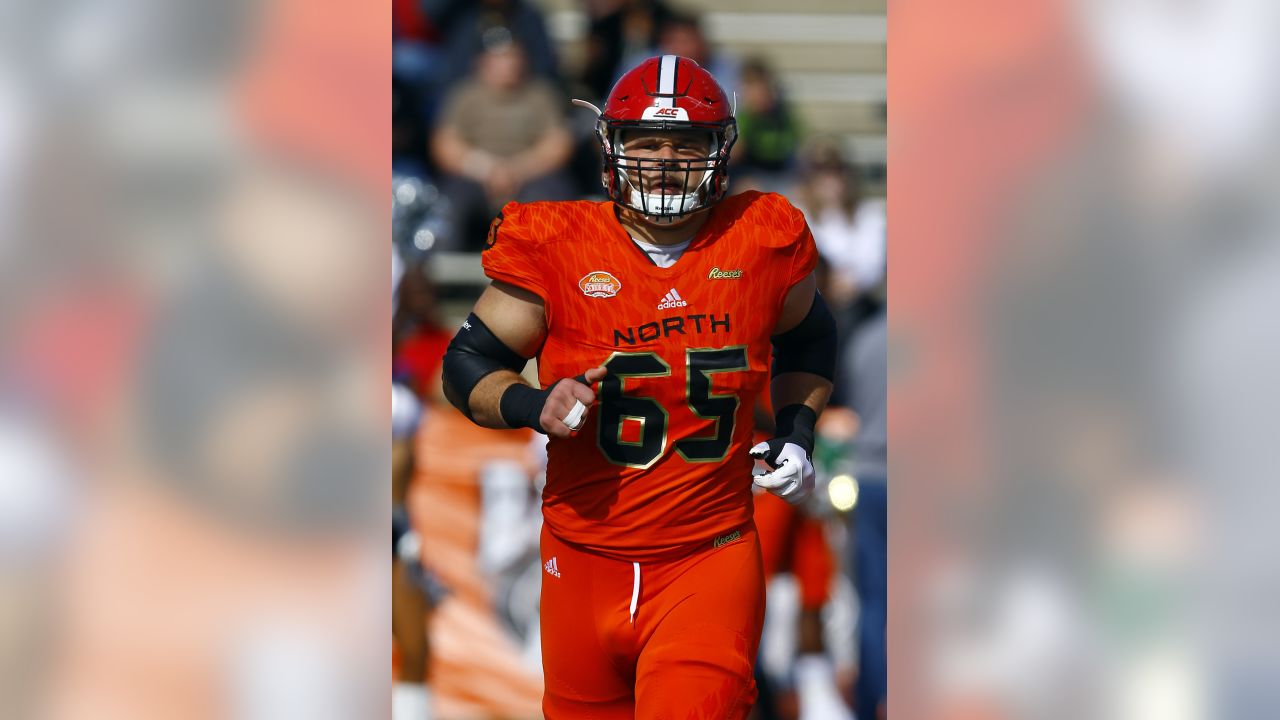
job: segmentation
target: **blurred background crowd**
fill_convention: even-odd
[[[538,715],[537,590],[541,575],[536,552],[542,445],[526,433],[491,433],[470,427],[439,395],[442,351],[485,284],[478,257],[490,222],[506,201],[603,199],[594,114],[569,104],[572,97],[600,105],[619,75],[653,54],[679,54],[706,66],[736,100],[740,136],[731,156],[730,193],[752,189],[782,193],[805,213],[821,254],[820,286],[839,321],[841,362],[835,400],[820,426],[819,489],[799,514],[767,496],[756,498],[770,584],[770,613],[758,672],[762,693],[755,717],[811,720],[885,717],[886,492],[885,405],[885,2],[812,0],[796,4],[707,0],[396,0],[393,4],[393,274],[397,284],[393,323],[393,376],[400,400],[397,514],[409,547],[396,566],[429,581],[401,586],[397,647],[400,681],[428,678],[439,717],[530,717]]]

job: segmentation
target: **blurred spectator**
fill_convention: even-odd
[[[421,539],[415,529],[407,507],[408,488],[417,463],[415,448],[419,424],[425,420],[425,409],[413,392],[398,384],[392,386],[392,489],[393,511],[392,627],[396,653],[393,657],[392,720],[429,720],[432,716],[432,693],[428,683],[430,646],[429,615],[444,597],[446,590],[436,577],[421,561]]]
[[[852,515],[853,524],[849,574],[855,580],[861,608],[858,636],[859,672],[855,688],[855,710],[857,718],[883,718],[887,692],[887,316],[882,312],[863,323],[844,353],[842,370],[846,378],[849,405],[858,416],[859,428],[852,444],[855,475],[859,486],[858,500]]]
[[[659,45],[659,31],[675,14],[663,0],[617,0],[613,2],[591,3],[596,11],[590,23],[582,81],[595,100],[604,98],[617,78],[630,66],[622,67],[623,60],[646,57]]]
[[[409,388],[417,397],[430,400],[438,395],[441,364],[444,352],[454,332],[445,328],[440,318],[436,301],[436,290],[429,278],[424,264],[418,263],[406,267],[398,286],[395,311],[392,324],[393,379]]]
[[[479,2],[462,2],[458,0],[393,0],[393,77],[400,82],[396,100],[397,115],[411,114],[428,127],[434,123],[442,101],[452,86],[470,73],[477,58],[486,47],[514,39],[526,49],[533,73],[554,82],[558,80],[555,56],[539,10],[520,0],[483,0]],[[410,154],[425,153],[426,145],[424,141],[416,147],[408,147]]]
[[[421,93],[407,80],[393,74],[392,83],[392,170],[396,173],[423,177],[427,175],[428,120]]]
[[[614,79],[651,56],[665,54],[673,54],[691,59],[713,74],[727,93],[734,99],[739,88],[741,71],[739,62],[731,56],[720,52],[714,52],[703,31],[700,19],[696,15],[671,12],[664,7],[661,11],[654,7],[648,18],[632,19],[632,24],[638,28],[623,49],[622,59],[615,69]],[[657,24],[656,44],[648,45],[641,44],[644,34],[640,32],[649,21]]]
[[[420,0],[392,0],[393,156],[393,167],[418,175],[425,174],[426,150],[425,130],[432,124],[447,82],[447,73],[439,28],[425,13]]]
[[[779,191],[790,184],[800,140],[801,130],[784,97],[773,71],[763,59],[754,58],[743,64],[741,76],[742,97],[737,112],[739,136],[731,157],[736,162],[735,181],[738,190],[748,186],[767,191]]]
[[[692,59],[712,74],[731,97],[736,97],[736,93],[740,86],[740,63],[731,56],[721,52],[713,51],[705,35],[698,16],[690,14],[677,14],[669,17],[660,28],[659,35],[658,54],[672,54]],[[628,69],[644,58],[636,58],[634,63],[629,64],[621,70]]]
[[[754,519],[760,536],[763,566],[770,584],[768,605],[776,604],[792,612],[767,613],[765,634],[776,638],[794,633],[794,645],[785,660],[786,671],[781,672],[764,658],[768,642],[762,640],[761,659],[757,661],[756,675],[760,693],[756,709],[758,720],[769,720],[786,715],[784,709],[794,704],[801,720],[846,720],[852,717],[841,696],[834,665],[826,647],[822,614],[829,601],[835,568],[833,555],[821,520],[804,507],[798,507],[763,492],[753,492]],[[794,599],[777,597],[784,587],[775,582],[780,574],[791,575],[799,596]],[[795,625],[791,632],[781,632],[769,626],[784,616]]]
[[[430,44],[438,43],[440,36],[435,24],[427,16],[424,11],[423,4],[420,0],[392,0],[393,40],[397,42],[403,41]]]
[[[564,127],[563,112],[566,104],[558,92],[544,80],[528,76],[525,54],[518,44],[506,40],[488,48],[478,59],[475,77],[461,82],[446,102],[432,140],[432,155],[445,176],[442,185],[445,194],[453,201],[460,232],[444,240],[444,250],[479,250],[492,217],[507,201],[566,200],[575,197],[573,182],[563,169],[572,149],[572,138]]]
[[[426,620],[430,609],[429,599],[412,577],[413,568],[421,569],[419,554],[420,541],[413,529],[406,507],[406,499],[415,464],[415,438],[425,413],[421,402],[413,392],[399,383],[392,383],[392,521],[393,543],[392,596],[392,628],[395,653],[393,657],[392,720],[423,720],[430,715],[430,690],[426,685],[429,644]]]
[[[444,91],[471,71],[477,58],[489,48],[512,40],[524,48],[531,73],[550,82],[557,82],[559,78],[555,53],[541,13],[535,6],[524,0],[420,0],[422,7],[443,38],[442,83]]]
[[[802,163],[800,184],[796,193],[798,204],[805,213],[820,253],[830,266],[832,274],[827,301],[837,308],[848,308],[860,299],[878,293],[885,277],[886,250],[885,245],[886,220],[884,201],[863,198],[856,169],[834,141],[822,141],[813,146]]]

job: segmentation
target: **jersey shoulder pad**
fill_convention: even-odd
[[[574,237],[572,230],[591,221],[593,209],[598,204],[582,201],[529,202],[526,203],[509,202],[491,223],[481,258],[486,275],[492,279],[523,287],[546,299],[548,295],[546,286],[546,261],[550,256],[546,246]]]
[[[493,280],[521,287],[545,298],[545,292],[538,269],[542,261],[541,234],[529,211],[528,205],[514,202],[507,203],[490,224],[481,257],[482,266],[486,275]]]
[[[749,191],[732,197],[724,202],[732,204],[728,209],[736,218],[733,223],[741,223],[751,230],[758,243],[764,247],[787,248],[803,241],[810,234],[803,213],[780,194]]]
[[[491,225],[486,244],[487,249],[509,238],[529,246],[539,246],[565,238],[568,229],[580,224],[591,211],[592,203],[581,201],[540,201],[527,203],[511,202],[505,205]]]
[[[816,268],[818,260],[818,253],[814,239],[802,212],[779,194],[750,191],[731,198],[739,204],[728,209],[735,213],[734,225],[741,223],[748,230],[747,235],[754,239],[757,248],[786,270],[784,275],[786,287],[790,287],[803,279]]]

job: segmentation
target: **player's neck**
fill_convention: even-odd
[[[702,228],[711,213],[705,210],[691,214],[681,222],[670,224],[655,224],[647,221],[636,212],[626,208],[620,208],[619,220],[630,236],[636,240],[653,245],[665,246],[676,245],[692,238]]]

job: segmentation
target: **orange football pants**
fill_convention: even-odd
[[[753,522],[725,533],[687,555],[664,561],[635,563],[605,558],[560,541],[543,528],[541,539],[542,581],[540,622],[545,685],[543,711],[548,720],[585,718],[658,720],[694,718],[712,720],[745,719],[757,696],[753,672],[763,620],[765,595],[760,546]]]

